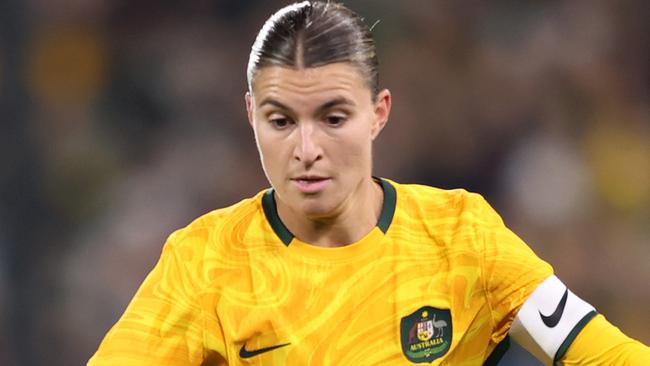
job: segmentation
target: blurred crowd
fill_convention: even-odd
[[[287,1],[233,0],[140,1],[112,0],[3,0],[0,6],[0,356],[0,365],[83,365],[157,260],[167,235],[203,213],[250,196],[267,186],[244,111],[245,67],[255,34],[269,14]],[[380,83],[394,94],[392,118],[375,146],[375,175],[447,188],[462,187],[483,194],[507,222],[540,256],[552,264],[560,278],[628,334],[650,345],[650,50],[650,9],[645,0],[543,1],[428,1],[350,0],[345,2],[374,26],[380,61]]]

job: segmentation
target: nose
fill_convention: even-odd
[[[322,151],[318,142],[317,130],[312,123],[301,123],[296,130],[298,140],[295,147],[294,158],[307,166],[311,165],[322,158]]]

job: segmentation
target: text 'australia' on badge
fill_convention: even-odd
[[[402,350],[408,360],[415,363],[429,363],[436,359],[445,355],[450,348],[452,340],[452,323],[450,310],[446,309],[439,309],[428,306],[424,306],[407,316],[402,318],[400,324],[400,334]]]

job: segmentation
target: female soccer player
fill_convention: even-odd
[[[170,236],[161,257],[116,325],[111,329],[88,365],[405,365],[424,363],[455,365],[496,364],[512,337],[547,364],[584,365],[650,365],[649,349],[624,335],[554,276],[551,266],[537,257],[505,224],[481,196],[461,190],[448,191],[425,186],[402,184],[372,175],[372,143],[386,125],[391,109],[391,92],[378,87],[376,50],[369,30],[358,15],[336,2],[303,2],[284,7],[272,16],[262,27],[250,53],[246,106],[264,170],[272,188],[232,206],[208,213]]]

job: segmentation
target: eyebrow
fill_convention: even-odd
[[[327,110],[336,106],[343,105],[355,106],[354,101],[344,97],[338,97],[321,104],[317,109],[317,113],[321,113],[326,110]],[[292,109],[286,105],[274,99],[270,98],[265,98],[259,105],[260,108],[266,105],[272,105],[283,110],[292,111]]]

